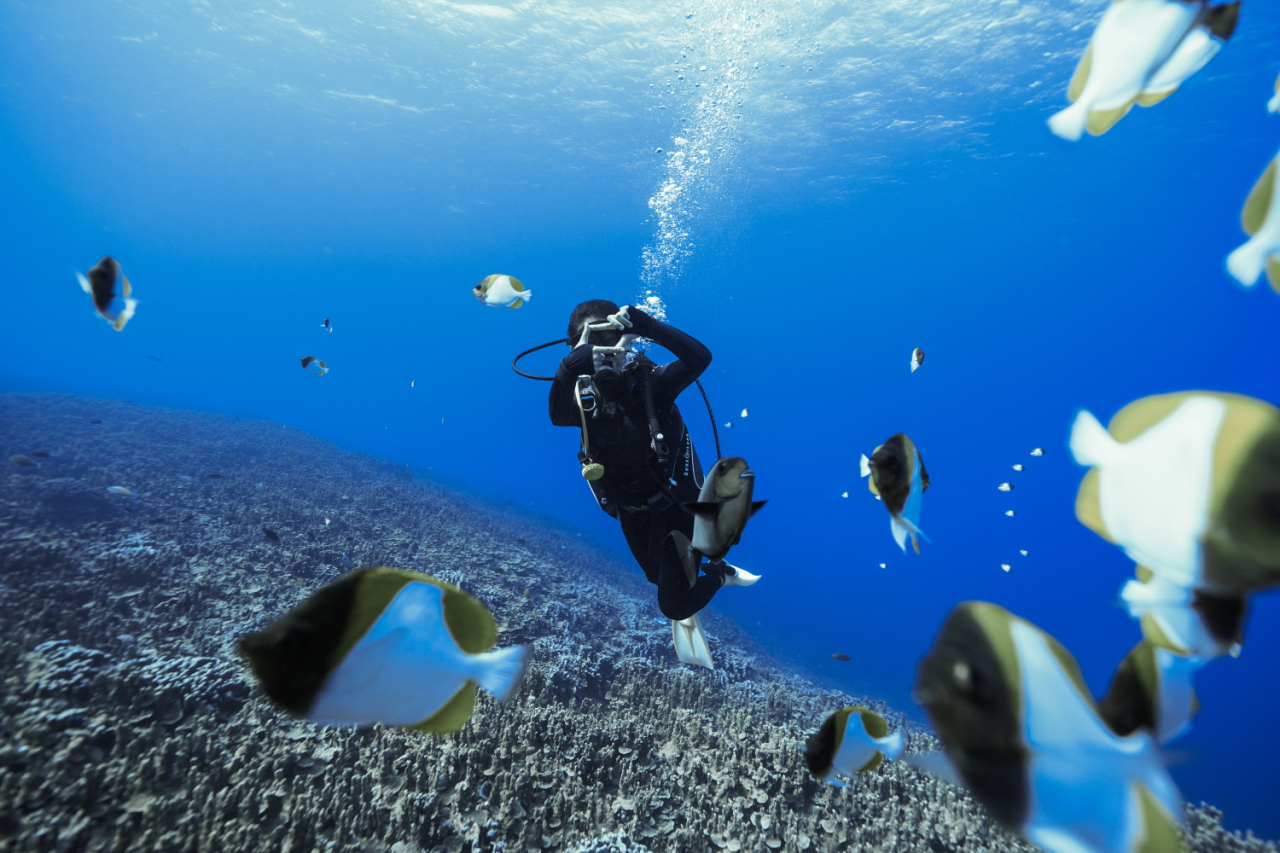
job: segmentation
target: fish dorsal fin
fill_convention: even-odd
[[[1141,833],[1133,853],[1177,853],[1185,847],[1175,816],[1170,814],[1146,786],[1140,782],[1134,781],[1133,785],[1141,808]]]
[[[1241,0],[1212,7],[1208,10],[1203,25],[1214,36],[1225,42],[1231,38],[1237,25],[1241,4]]]
[[[1160,92],[1149,92],[1145,91],[1140,94],[1137,100],[1138,105],[1144,107],[1148,107],[1156,105],[1168,97],[1176,91],[1177,86]]]
[[[875,712],[864,708],[855,708],[860,714],[863,726],[868,736],[874,739],[884,738],[888,732],[888,728],[887,723],[882,716]]]
[[[1275,180],[1277,168],[1274,157],[1252,189],[1242,209],[1241,218],[1242,227],[1246,234],[1252,236],[1260,230],[1265,222],[1269,212],[1275,188]]]
[[[1115,540],[1111,536],[1101,515],[1099,492],[1099,486],[1100,474],[1098,468],[1093,468],[1086,473],[1078,492],[1075,509],[1078,520],[1105,540],[1114,544]]]
[[[756,501],[751,504],[751,511],[750,516],[754,516],[757,512],[765,506],[768,501],[766,500],[762,500],[760,501]]]
[[[469,720],[473,712],[477,693],[477,684],[469,679],[443,706],[428,718],[408,728],[417,731],[447,734],[457,731]]]
[[[1280,260],[1277,260],[1275,256],[1269,256],[1267,260],[1266,269],[1266,273],[1269,284],[1277,293],[1280,293]]]
[[[1068,88],[1067,97],[1072,102],[1077,101],[1085,89],[1091,69],[1092,59],[1092,43],[1091,41],[1076,68]]]
[[[122,295],[125,297],[130,297],[132,290],[131,284],[126,276],[121,271],[122,291]]]
[[[1104,134],[1108,131],[1122,118],[1127,114],[1135,102],[1131,102],[1123,106],[1108,110],[1094,110],[1089,112],[1086,127],[1089,133],[1094,136],[1099,136]]]
[[[518,278],[508,276],[508,278],[513,289],[517,292],[523,292],[526,288]]]
[[[480,601],[459,588],[446,582],[424,576],[424,581],[443,589],[443,613],[446,626],[454,640],[463,651],[469,654],[478,654],[491,650],[496,643],[498,632],[496,622],[488,610]]]

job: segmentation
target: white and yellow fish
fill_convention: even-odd
[[[91,296],[96,313],[117,331],[122,331],[129,320],[134,316],[138,300],[131,297],[132,287],[127,277],[123,273],[118,262],[107,255],[85,275],[77,272],[77,279],[83,291]]]
[[[807,739],[804,755],[807,766],[815,777],[828,780],[839,786],[843,785],[833,778],[837,773],[849,777],[871,772],[877,768],[884,759],[895,760],[902,754],[905,744],[902,732],[889,733],[887,723],[880,714],[859,706],[848,706],[840,709],[828,717],[818,731]]]
[[[1250,239],[1230,253],[1226,261],[1227,271],[1246,287],[1252,287],[1264,271],[1272,288],[1280,293],[1280,195],[1276,191],[1277,163],[1280,159],[1280,154],[1276,154],[1252,189],[1241,212],[1241,226]]]
[[[1167,97],[1212,58],[1235,31],[1241,0],[1212,7],[1208,0],[1115,0],[1102,16],[1069,85],[1068,98],[1075,103],[1048,119],[1049,128],[1059,137],[1076,142],[1086,130],[1096,136],[1106,132],[1136,104],[1150,107]]]
[[[531,291],[527,291],[521,281],[511,276],[498,274],[486,276],[482,282],[472,289],[472,293],[484,304],[493,307],[520,308],[522,304],[531,301]]]
[[[915,690],[944,746],[944,752],[910,757],[911,763],[964,785],[999,823],[1050,853],[1179,853],[1184,847],[1179,827],[1183,810],[1180,794],[1165,768],[1151,735],[1144,729],[1123,737],[1110,730],[1094,703],[1073,657],[1053,637],[994,604],[968,601],[952,611],[928,655],[920,664]]]
[[[306,370],[318,376],[324,376],[329,370],[327,363],[313,356],[309,356],[300,359],[301,366]]]
[[[359,569],[324,587],[262,631],[243,638],[239,645],[268,698],[290,714],[328,725],[365,725],[377,723],[439,733],[456,731],[471,717],[479,685],[503,702],[517,691],[530,660],[531,648],[524,645],[492,650],[497,638],[497,624],[482,603],[455,586],[423,574],[385,567]]]

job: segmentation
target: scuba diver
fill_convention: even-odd
[[[666,617],[696,631],[695,616],[725,584],[749,586],[759,578],[722,561],[702,563],[702,557],[688,548],[694,532],[695,516],[684,504],[696,504],[704,479],[696,451],[676,403],[678,395],[697,380],[713,357],[699,341],[633,306],[619,307],[608,300],[591,300],[578,305],[570,315],[567,342],[572,349],[559,363],[548,398],[552,424],[582,429],[582,447],[578,454],[584,474],[602,510],[619,520],[630,550],[649,581],[658,587],[658,606]],[[676,355],[678,360],[658,366],[643,353],[628,358],[630,345],[638,336],[654,341]]]

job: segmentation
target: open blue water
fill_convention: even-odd
[[[1165,103],[1133,112],[1104,137],[1064,144],[1045,129],[1104,3],[1063,0],[589,4],[578,0],[489,4],[361,0],[340,3],[0,1],[0,226],[5,274],[0,389],[54,390],[272,419],[388,459],[626,551],[615,523],[595,507],[574,460],[578,433],[548,424],[545,385],[518,378],[507,365],[517,351],[562,336],[571,306],[588,297],[633,302],[652,289],[673,323],[708,344],[716,359],[704,377],[727,453],[748,458],[768,507],[752,521],[734,561],[765,576],[754,589],[726,589],[714,601],[779,655],[842,686],[909,707],[916,664],[952,605],[974,597],[1002,604],[1056,635],[1075,655],[1096,692],[1140,634],[1115,599],[1133,565],[1074,519],[1073,500],[1081,476],[1064,443],[1075,411],[1086,406],[1105,421],[1125,403],[1148,394],[1203,387],[1280,401],[1280,298],[1263,284],[1246,292],[1224,274],[1223,259],[1241,241],[1239,206],[1280,143],[1280,118],[1263,110],[1280,66],[1280,12],[1248,0],[1232,43]],[[1280,838],[1280,737],[1273,712],[1280,695],[1280,595],[1256,597],[1242,658],[1214,662],[1198,678],[1203,710],[1191,734],[1171,746],[1174,774],[1187,798],[1223,807],[1228,826]],[[917,442],[932,477],[921,524],[933,541],[919,557],[896,550],[885,513],[858,477],[858,457],[900,430]],[[120,335],[94,316],[73,277],[108,253],[121,261],[142,303]],[[468,290],[495,271],[521,277],[535,296],[518,311],[483,308]],[[695,391],[681,401],[704,461],[715,457],[707,417]],[[333,370],[321,379],[298,369],[302,355],[323,357]],[[550,373],[560,351],[532,356],[528,365]],[[915,346],[928,352],[920,372],[907,369]]]

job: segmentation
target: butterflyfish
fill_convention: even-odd
[[[1245,287],[1253,287],[1264,271],[1273,290],[1280,292],[1280,195],[1275,192],[1277,165],[1280,157],[1278,153],[1270,162],[1248,196],[1241,213],[1241,226],[1250,239],[1229,254],[1226,261],[1227,271]]]
[[[1187,731],[1200,706],[1192,683],[1194,674],[1204,663],[1203,659],[1182,657],[1153,645],[1144,639],[1129,652],[1118,667],[1106,693],[1097,705],[1101,716],[1115,734],[1126,736],[1138,730],[1145,730],[1159,743],[1165,743]]]
[[[458,587],[423,574],[387,567],[361,568],[322,588],[260,632],[243,637],[238,644],[267,697],[290,714],[328,725],[364,725],[377,723],[439,733],[455,732],[472,716],[478,685],[504,703],[515,693],[524,677],[532,650],[525,644],[494,650],[498,626],[485,606]]]
[[[849,655],[842,653],[830,653],[829,657],[842,662],[847,662],[851,661],[851,657]]]
[[[1019,463],[1012,466],[1013,470],[1021,472],[1021,471],[1025,470],[1025,466]]]
[[[322,323],[321,327],[327,331],[327,332],[332,333],[333,329],[332,329],[329,317],[325,317]]]
[[[915,348],[912,353],[910,364],[910,368],[911,372],[915,372],[924,362],[925,356],[925,352],[920,348]]]
[[[519,308],[525,303],[531,301],[531,291],[527,291],[521,281],[508,275],[494,274],[486,277],[482,282],[472,289],[472,293],[484,304],[493,307]]]
[[[1044,449],[1038,447],[1033,449],[1030,453],[1033,457],[1039,457],[1045,455]]]
[[[1260,400],[1233,394],[1193,391],[1145,397],[1122,408],[1105,430],[1092,414],[1082,410],[1073,426],[1069,443],[1078,464],[1092,466],[1082,482],[1076,500],[1076,517],[1106,540],[1115,543],[1155,578],[1186,591],[1220,597],[1241,596],[1280,582],[1280,410]]]
[[[301,366],[306,370],[318,376],[322,376],[326,374],[329,369],[324,361],[312,356],[310,356],[300,359]]]
[[[832,777],[838,774],[848,777],[871,772],[881,765],[884,759],[895,760],[901,755],[905,744],[902,732],[889,733],[887,724],[883,717],[875,712],[859,706],[849,706],[840,709],[828,717],[817,731],[807,739],[804,755],[808,768],[815,777],[842,785]]]
[[[1101,718],[1072,655],[1051,636],[994,604],[966,601],[951,612],[919,670],[914,694],[926,711],[945,750],[912,762],[963,784],[1000,824],[1051,853],[1177,853],[1183,848],[1179,828],[1183,803],[1149,733],[1143,729],[1120,737]]]
[[[917,537],[930,541],[919,527],[923,492],[931,485],[921,456],[912,441],[902,433],[897,433],[874,450],[870,458],[863,455],[860,462],[860,472],[863,477],[870,477],[868,485],[871,492],[882,500],[891,517],[891,531],[895,541],[905,553],[908,535],[916,554],[920,551]]]
[[[91,296],[96,313],[117,331],[121,331],[136,312],[137,300],[131,297],[132,287],[127,277],[123,273],[118,262],[109,256],[104,256],[86,275],[77,272],[77,279],[83,291]]]
[[[1152,646],[1182,657],[1191,657],[1207,660],[1227,655],[1239,657],[1243,642],[1243,629],[1247,608],[1247,596],[1243,594],[1216,595],[1188,587],[1156,574],[1141,564],[1137,569],[1137,578],[1129,581],[1121,589],[1120,598],[1132,618],[1138,621],[1144,638]]]
[[[1095,137],[1106,132],[1136,104],[1150,107],[1167,97],[1212,58],[1235,31],[1241,0],[1211,7],[1209,0],[1120,0],[1111,4],[1102,16],[1070,82],[1067,95],[1072,104],[1047,120],[1052,133],[1071,141],[1079,140],[1086,130]]]
[[[1003,492],[1008,492],[1013,490],[1014,486],[1009,482],[1005,482],[998,485],[997,489]]]

